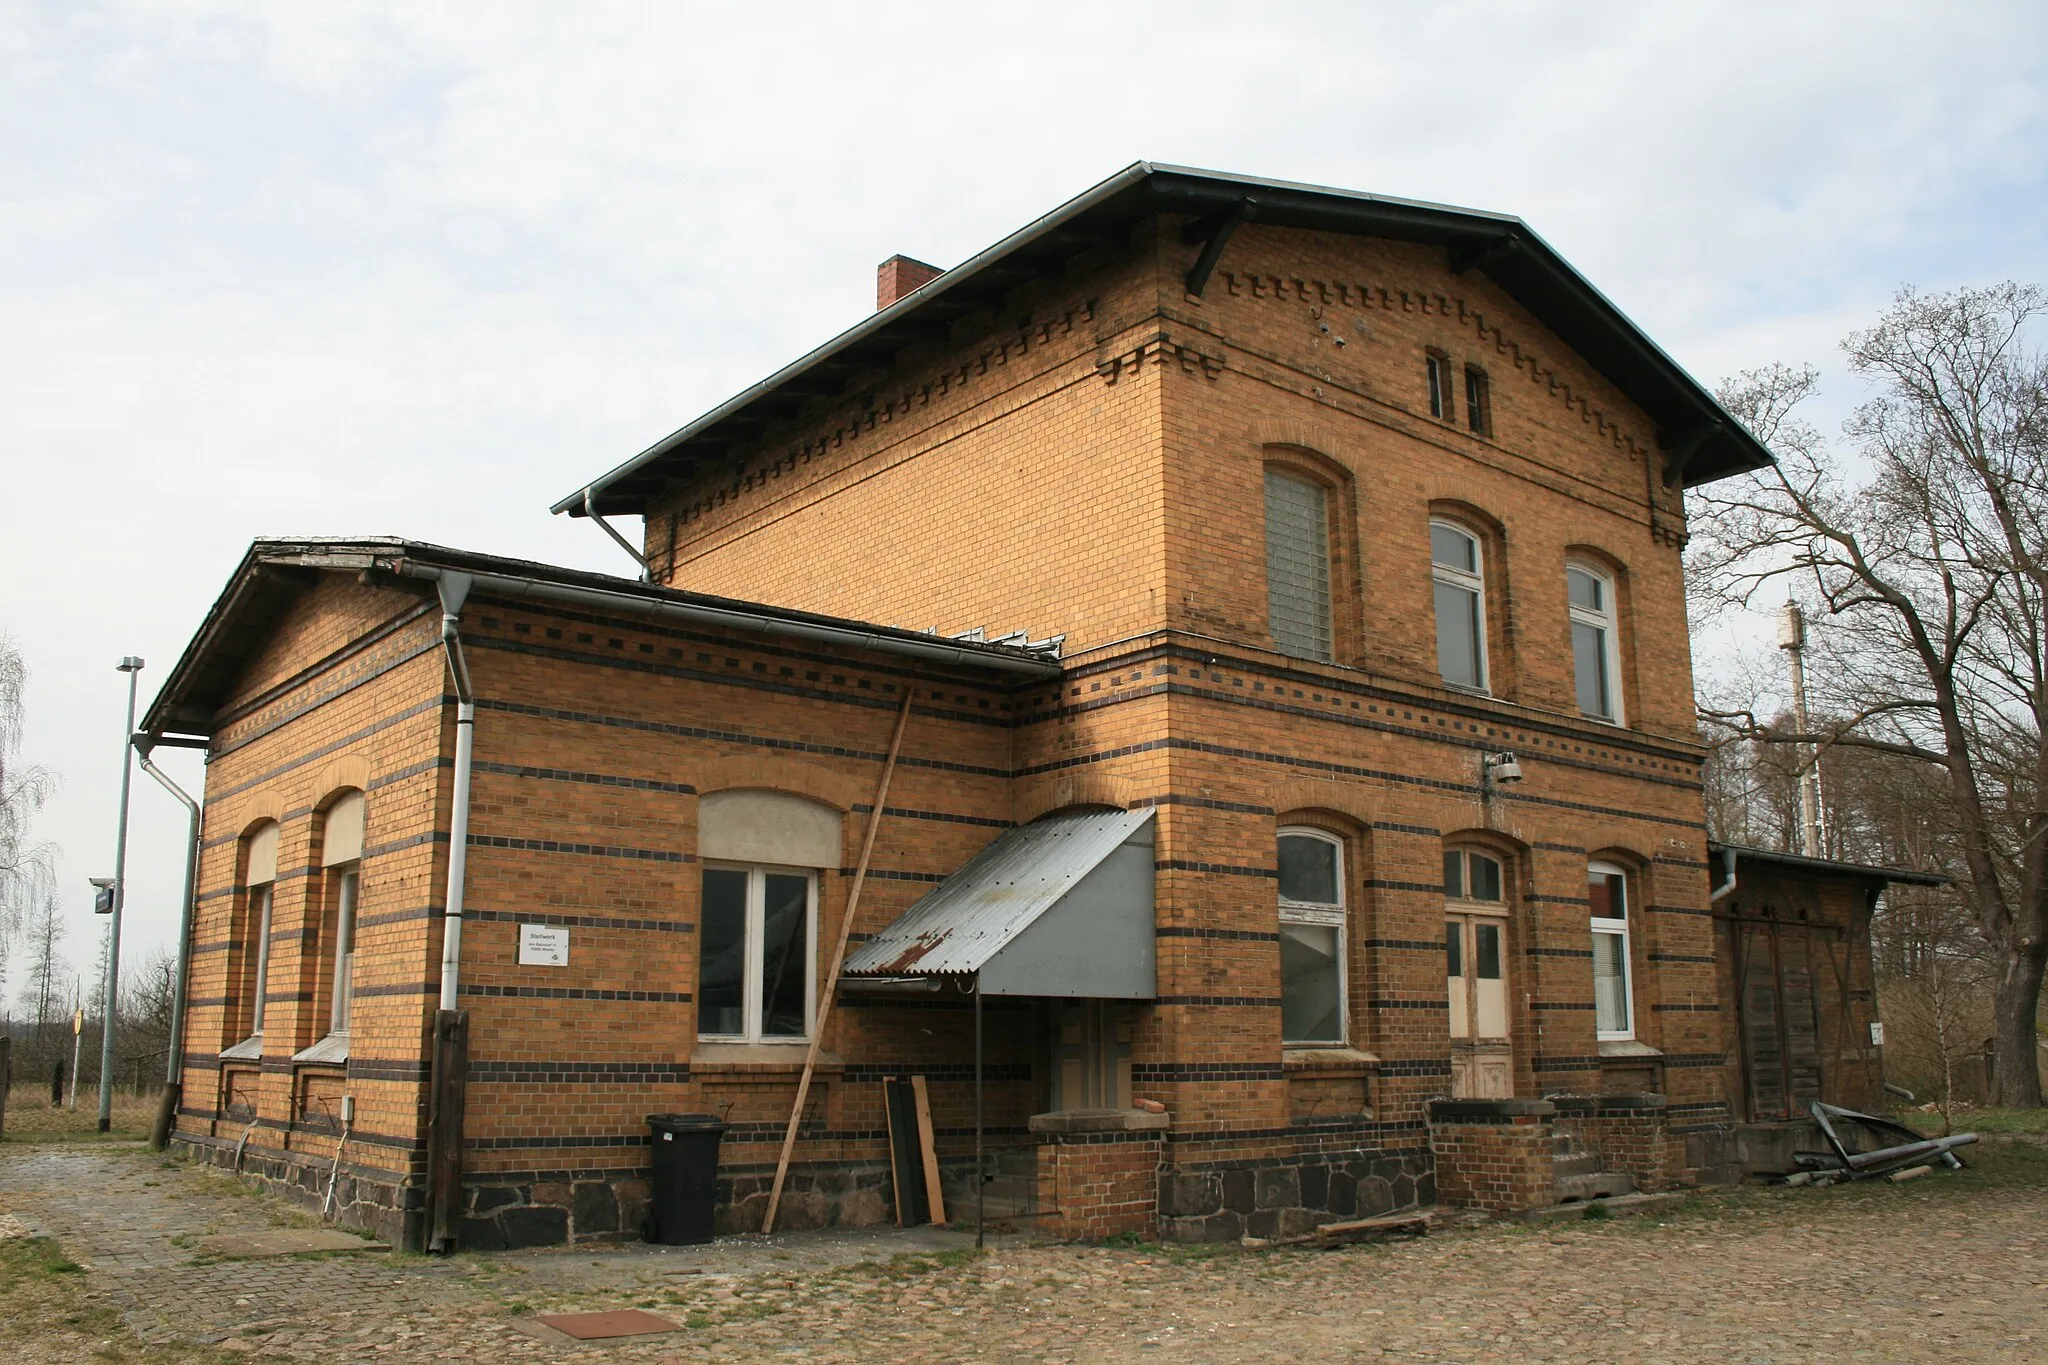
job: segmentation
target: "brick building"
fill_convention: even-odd
[[[755,1227],[816,1020],[830,1002],[785,1213],[795,1223],[878,1221],[890,1212],[883,1077],[923,1074],[950,1189],[972,1188],[975,1009],[987,1022],[985,1127],[1005,1208],[1075,1232],[1226,1238],[1451,1197],[1498,1204],[1539,1199],[1531,1125],[1570,1133],[1588,1160],[1656,1182],[1688,1178],[1687,1135],[1732,1120],[1680,563],[1686,487],[1769,459],[1705,392],[1517,218],[1139,163],[953,270],[887,261],[874,316],[562,500],[557,513],[643,517],[642,582],[388,540],[258,542],[146,717],[156,742],[205,744],[209,769],[178,1140],[212,1158],[314,1191],[336,1170],[343,1219],[417,1241],[435,1193],[451,1232],[478,1247],[631,1232],[644,1206],[649,1111],[722,1113],[727,1226]],[[879,817],[843,981],[826,980],[870,822]],[[467,1064],[431,1084],[443,1006],[467,1021]],[[873,799],[907,705],[884,810]]]

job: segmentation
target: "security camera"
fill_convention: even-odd
[[[1504,784],[1523,780],[1522,770],[1513,752],[1503,752],[1486,756],[1485,764],[1494,781]]]

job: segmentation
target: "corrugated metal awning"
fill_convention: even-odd
[[[982,994],[1071,998],[1150,999],[1156,996],[1154,925],[1153,810],[1091,811],[1052,815],[1002,835],[898,919],[850,955],[843,974],[849,978],[977,976]]]

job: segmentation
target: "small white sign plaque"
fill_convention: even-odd
[[[569,965],[569,928],[535,924],[520,924],[518,963],[523,966],[548,966],[559,967]]]
[[[1871,1021],[1870,1026],[1870,1041],[1873,1046],[1882,1046],[1885,1042],[1885,1031],[1884,1024],[1880,1021]]]

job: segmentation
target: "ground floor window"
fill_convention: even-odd
[[[1342,844],[1336,837],[1317,829],[1281,829],[1278,840],[1282,1032],[1283,1044],[1336,1045],[1345,1042],[1345,918]]]
[[[707,867],[704,871],[697,998],[700,1037],[733,1041],[800,1040],[808,1037],[813,1004],[817,880],[813,872],[778,868]]]
[[[1629,966],[1627,877],[1622,867],[1596,862],[1589,865],[1589,888],[1593,957],[1593,979],[1597,1037],[1602,1040],[1624,1040],[1634,1038]]]

